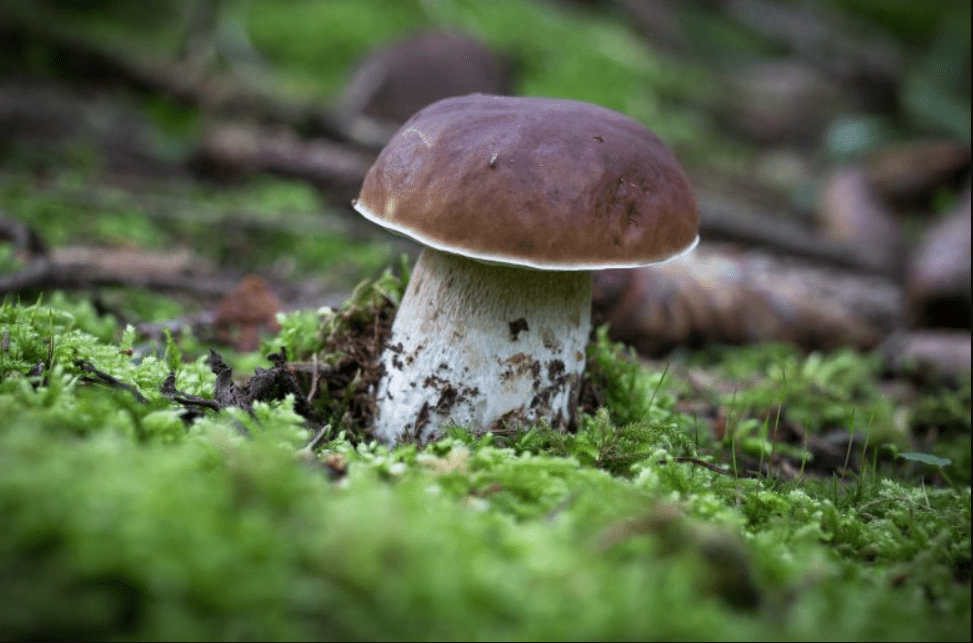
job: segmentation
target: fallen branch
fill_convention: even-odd
[[[231,407],[241,408],[251,415],[254,402],[263,401],[282,400],[288,395],[294,395],[294,411],[306,419],[314,421],[315,412],[304,396],[295,376],[287,367],[284,352],[270,354],[267,358],[274,364],[271,369],[256,368],[253,376],[244,384],[237,384],[233,378],[233,371],[225,362],[219,353],[211,349],[207,362],[216,377],[212,399],[185,393],[175,388],[176,376],[172,371],[160,385],[160,392],[166,397],[190,409],[218,410]]]
[[[828,264],[837,267],[872,273],[882,273],[887,267],[875,263],[870,257],[859,252],[854,245],[831,240],[798,221],[778,216],[729,200],[724,196],[713,195],[698,191],[701,237],[710,242],[728,242],[763,248],[780,253]]]
[[[261,91],[243,86],[237,79],[227,74],[202,73],[193,65],[177,59],[131,60],[100,48],[75,36],[58,31],[56,27],[33,20],[28,23],[10,20],[0,24],[0,46],[8,56],[26,58],[39,46],[51,52],[51,58],[57,60],[63,74],[85,79],[86,84],[99,83],[124,86],[133,91],[165,96],[177,102],[197,107],[208,113],[228,117],[246,116],[263,122],[285,124],[305,134],[323,136],[348,142],[353,140],[337,115],[317,105],[288,103]]]
[[[204,137],[197,151],[197,160],[210,171],[238,174],[265,172],[305,181],[322,190],[337,202],[349,203],[357,194],[364,176],[374,159],[373,155],[326,139],[304,140],[286,130],[227,124],[219,124],[211,127]]]
[[[232,280],[220,278],[205,278],[199,275],[152,272],[151,267],[141,269],[137,266],[100,267],[81,263],[60,263],[44,257],[31,261],[23,270],[0,277],[0,295],[15,294],[51,289],[77,290],[107,286],[128,286],[168,292],[192,293],[211,298],[219,297],[231,290],[235,284]]]
[[[49,289],[80,289],[102,286],[131,286],[170,292],[183,292],[212,297],[220,297],[234,288],[235,282],[225,278],[207,276],[194,269],[195,259],[185,253],[155,253],[142,250],[71,247],[49,251],[43,239],[27,226],[8,217],[0,216],[0,239],[12,241],[14,253],[25,265],[21,270],[0,276],[0,296]]]
[[[121,389],[130,392],[140,404],[148,404],[148,401],[134,385],[124,382],[96,368],[93,364],[86,360],[78,360],[74,363],[81,371],[89,374],[93,377],[85,377],[82,381],[101,383],[113,388]]]
[[[672,457],[671,460],[663,460],[658,463],[661,464],[665,464],[669,461],[680,463],[689,463],[700,466],[719,474],[731,477],[739,477],[731,471],[695,457],[687,456],[680,456],[678,457]]]
[[[903,289],[893,282],[877,276],[816,265],[787,257],[702,245],[691,255],[677,261],[630,270],[596,272],[593,306],[597,319],[608,323],[611,338],[629,343],[646,355],[660,355],[677,346],[723,343],[741,344],[770,340],[791,342],[808,349],[830,349],[845,345],[867,350],[875,346],[892,331],[903,326]]]

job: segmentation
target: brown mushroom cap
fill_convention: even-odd
[[[437,249],[482,260],[555,270],[579,270],[641,266],[667,259],[693,248],[697,239],[698,217],[695,196],[680,166],[659,138],[635,120],[605,108],[577,101],[529,97],[507,97],[476,94],[442,100],[419,111],[394,135],[367,174],[355,207],[365,218]]]

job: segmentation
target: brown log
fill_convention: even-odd
[[[184,292],[206,297],[221,296],[232,288],[232,282],[213,274],[201,262],[184,252],[155,253],[141,250],[80,247],[71,247],[49,251],[31,251],[25,258],[26,267],[18,271],[0,276],[0,295],[30,292],[59,288],[68,289],[81,289],[100,286],[131,286],[155,289],[167,292]]]
[[[845,345],[869,350],[902,324],[902,288],[883,277],[841,270],[759,252],[741,252],[704,244],[691,254],[679,260],[633,270],[595,272],[594,307],[597,320],[608,322],[611,338],[630,343],[645,355],[660,355],[676,346],[712,343],[747,343],[771,340],[791,342],[807,349],[830,349]]]

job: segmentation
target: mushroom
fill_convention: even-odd
[[[476,94],[442,100],[419,111],[397,131],[368,172],[354,208],[367,219],[424,244],[381,357],[385,372],[377,387],[373,435],[388,445],[407,437],[425,441],[439,437],[450,423],[478,433],[513,429],[543,420],[560,429],[573,422],[591,323],[592,270],[637,267],[673,258],[691,250],[697,242],[698,216],[694,194],[677,161],[659,138],[631,118],[599,106],[568,100]]]

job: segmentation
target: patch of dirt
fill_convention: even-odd
[[[343,311],[337,314],[342,317],[335,331],[325,340],[324,354],[341,354],[335,366],[318,371],[318,389],[311,404],[322,404],[331,412],[343,411],[340,419],[345,426],[363,431],[370,426],[376,407],[375,394],[379,382],[385,372],[380,356],[390,335],[395,313],[393,302],[386,301],[367,316],[358,311]]]
[[[522,317],[508,323],[511,340],[515,342],[518,338],[520,332],[528,331],[529,327],[525,318]]]

